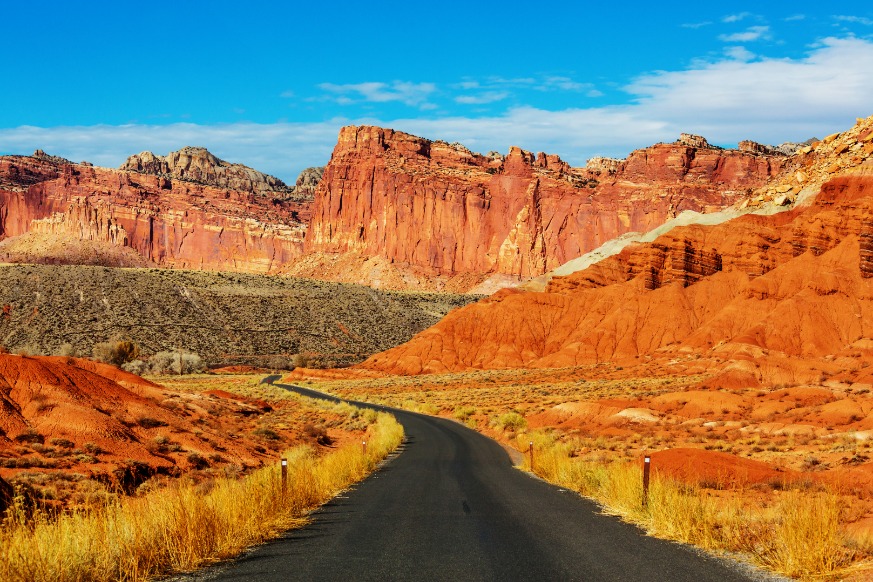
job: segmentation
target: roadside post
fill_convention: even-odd
[[[531,472],[534,472],[534,445],[533,441],[530,441],[529,444],[530,464],[530,468]]]
[[[646,455],[644,458],[643,479],[643,498],[642,503],[643,507],[646,507],[648,502],[648,498],[650,475],[650,469],[651,465],[650,456]]]
[[[287,459],[283,458],[281,460],[281,475],[282,487],[284,491],[287,487]]]
[[[362,451],[365,456],[366,456],[367,450],[367,441],[365,440],[363,441],[362,442]]]

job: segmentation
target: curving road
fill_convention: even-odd
[[[314,513],[312,525],[290,532],[283,538],[256,548],[242,558],[196,576],[200,579],[237,581],[322,580],[599,580],[686,582],[750,580],[737,567],[681,545],[644,536],[637,528],[598,513],[597,506],[573,493],[562,490],[513,468],[507,453],[496,442],[452,421],[391,409],[406,430],[407,437],[402,452],[371,477]],[[297,387],[276,385],[308,396],[325,397],[320,393]]]

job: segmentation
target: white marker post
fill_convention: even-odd
[[[644,456],[643,481],[643,498],[642,503],[643,507],[647,506],[649,488],[650,474],[650,470],[651,464],[649,455]]]

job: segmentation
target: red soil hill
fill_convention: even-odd
[[[723,343],[745,344],[801,356],[821,356],[838,352],[856,341],[873,336],[873,226],[873,148],[865,146],[873,132],[873,117],[826,147],[827,155],[805,159],[811,174],[828,162],[843,173],[827,181],[811,205],[769,217],[747,215],[717,226],[680,227],[648,244],[634,246],[581,272],[553,280],[544,293],[499,292],[490,298],[449,314],[444,320],[403,345],[368,359],[361,368],[401,374],[413,374],[483,368],[554,367],[642,356],[665,350],[703,351]],[[840,170],[845,156],[851,156],[852,169]]]

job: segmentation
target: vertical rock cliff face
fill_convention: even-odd
[[[307,252],[359,254],[408,265],[437,275],[467,273],[501,273],[523,278],[539,275],[626,232],[650,230],[683,210],[710,211],[728,206],[778,172],[784,163],[785,157],[715,148],[703,143],[660,144],[634,152],[625,160],[599,160],[587,168],[572,168],[558,157],[512,148],[507,156],[474,154],[465,148],[381,128],[350,126],[342,129],[334,153],[317,190],[305,246]]]
[[[0,238],[9,238],[28,233],[98,242],[131,248],[153,264],[170,267],[271,273],[300,255],[308,210],[308,203],[283,202],[248,192],[224,189],[152,175],[103,169],[44,157],[9,156],[0,158]],[[55,257],[52,262],[63,262],[63,257]]]

